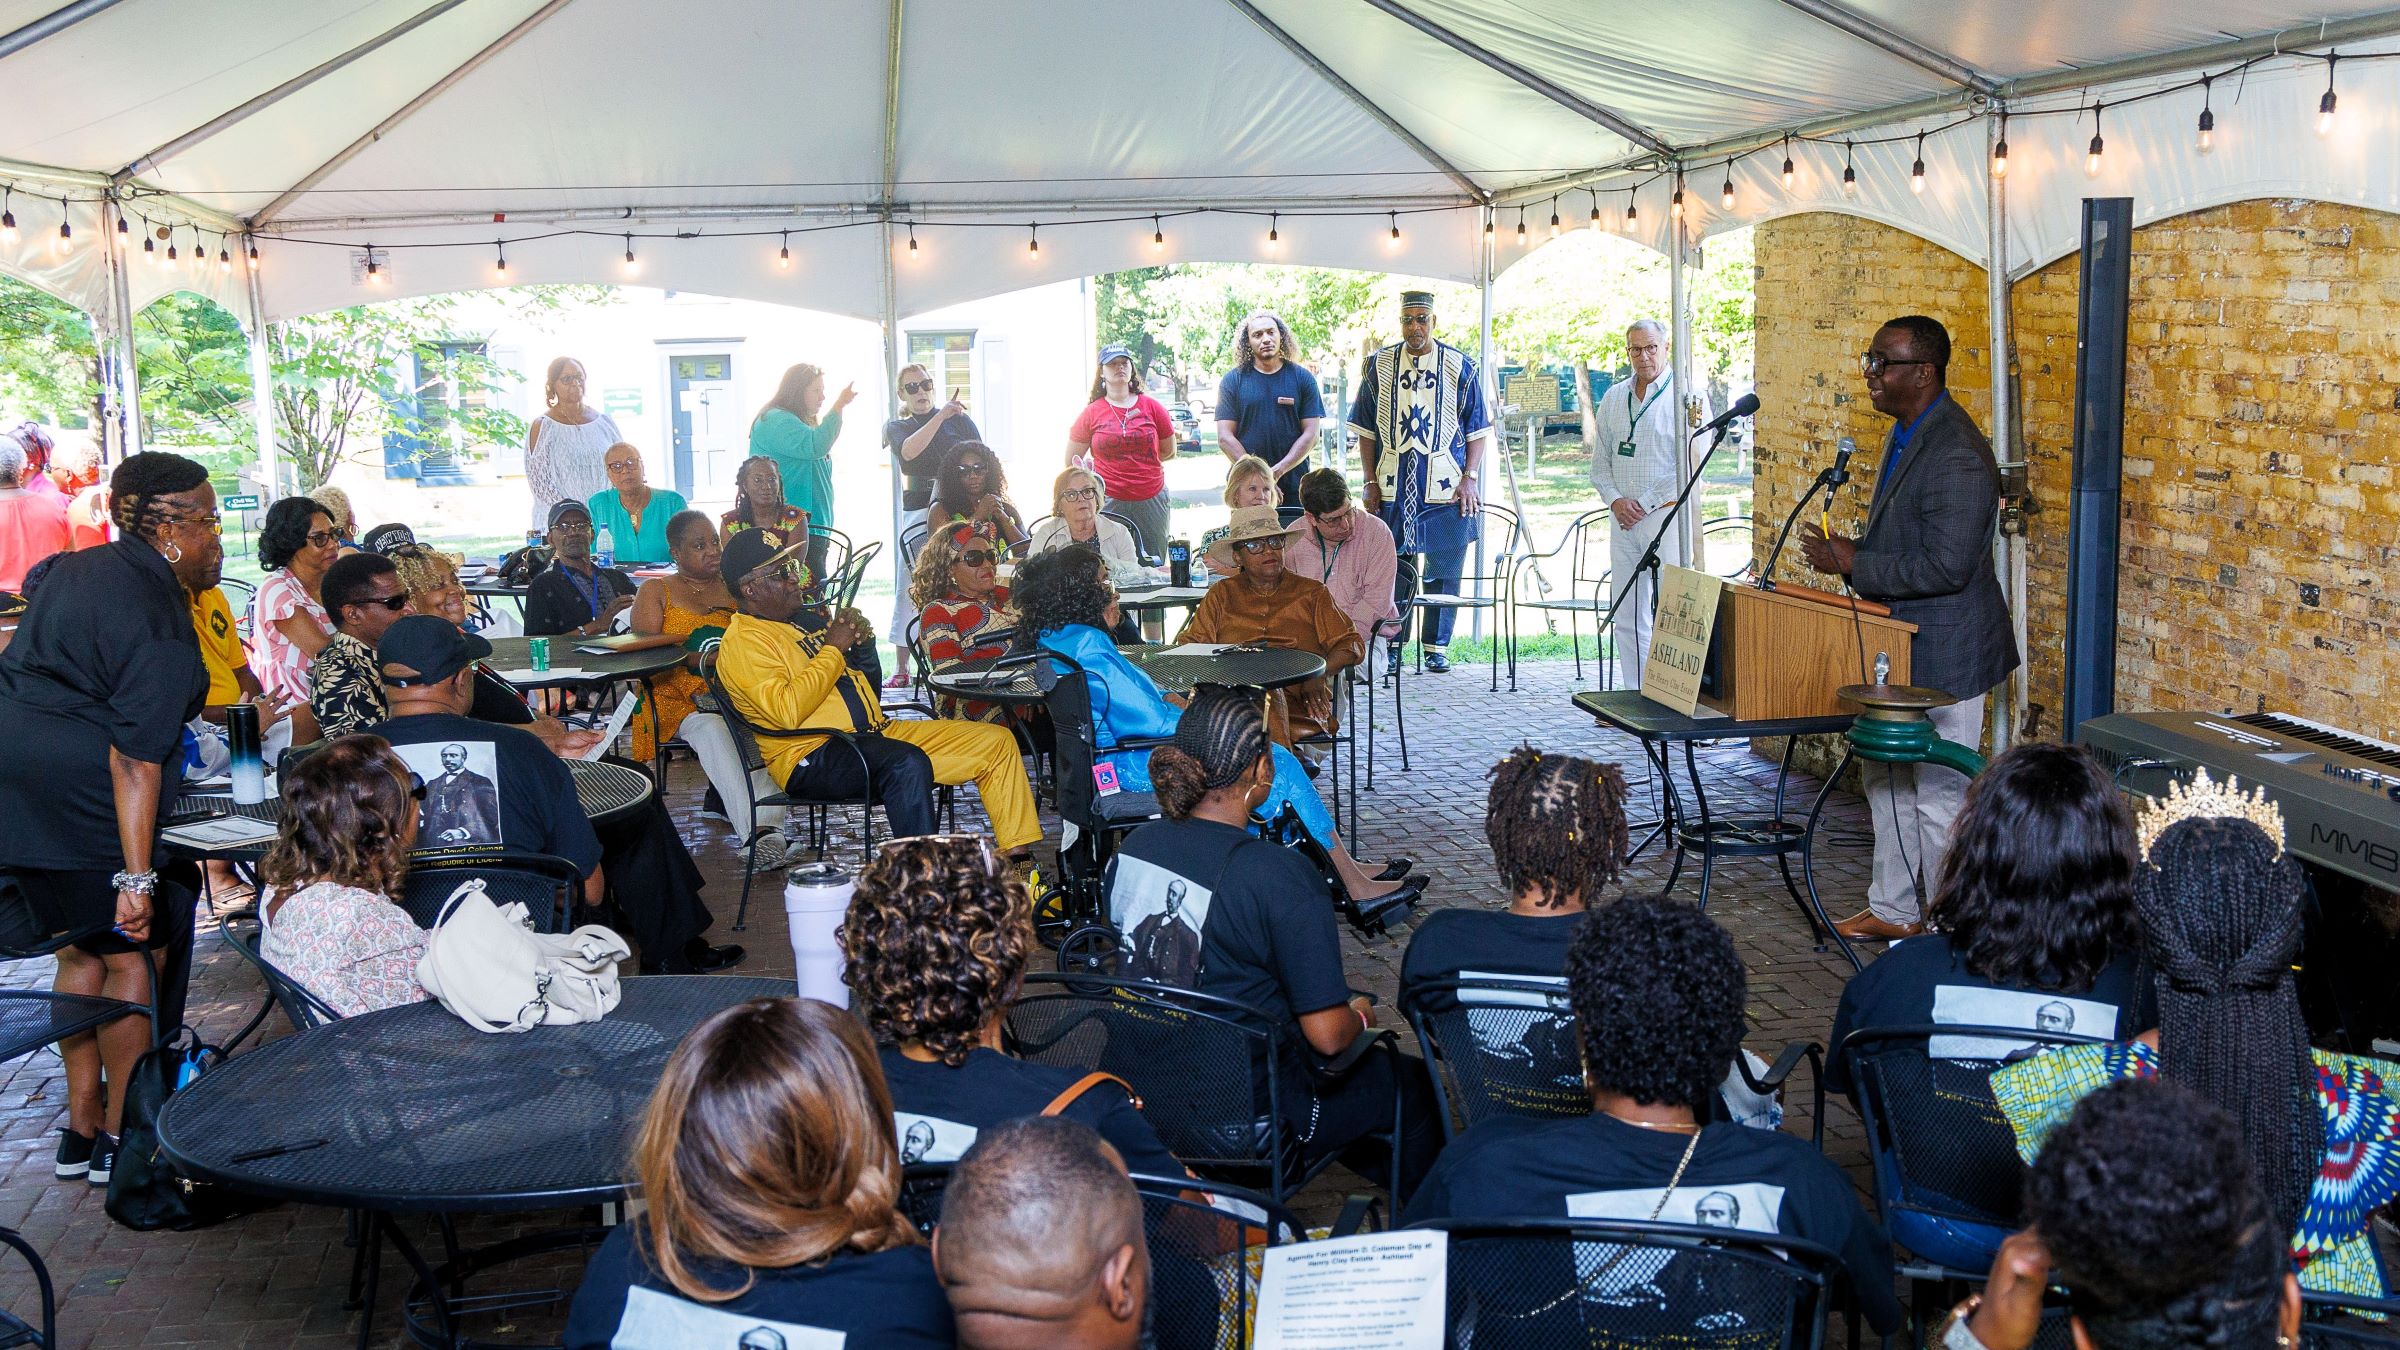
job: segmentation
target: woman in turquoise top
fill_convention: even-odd
[[[608,449],[603,464],[611,487],[591,496],[586,502],[596,531],[607,531],[615,561],[663,562],[672,557],[666,527],[671,518],[689,508],[685,498],[673,491],[654,489],[646,483],[643,459],[636,446],[621,441]]]
[[[1020,619],[1020,634],[1037,638],[1039,647],[1066,655],[1082,666],[1089,684],[1099,759],[1114,767],[1124,790],[1150,792],[1149,750],[1114,750],[1122,740],[1173,736],[1188,699],[1167,694],[1119,652],[1109,634],[1121,617],[1105,563],[1096,549],[1082,544],[1038,556],[1020,566],[1011,595]],[[1345,849],[1330,814],[1297,758],[1281,745],[1270,746],[1274,772],[1270,794],[1253,809],[1253,825],[1272,822],[1290,805],[1305,833],[1328,854],[1346,892],[1354,902],[1410,903],[1423,891],[1425,878],[1407,876],[1409,860],[1395,860],[1379,874],[1371,873]]]
[[[842,412],[855,397],[855,385],[846,385],[819,419],[825,401],[823,372],[813,364],[795,364],[786,371],[775,394],[755,418],[750,433],[750,453],[775,460],[780,470],[788,501],[819,524],[831,524],[833,503],[829,452],[842,427]]]

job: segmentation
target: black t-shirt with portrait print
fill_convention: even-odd
[[[1434,912],[1416,924],[1402,964],[1401,989],[1427,981],[1488,976],[1507,979],[1562,980],[1567,954],[1585,911],[1536,916],[1499,912],[1453,909]]]
[[[1500,1116],[1478,1124],[1448,1146],[1406,1206],[1405,1221],[1577,1217],[1723,1226],[1803,1238],[1836,1252],[1868,1321],[1880,1332],[1890,1333],[1901,1322],[1889,1242],[1878,1224],[1867,1214],[1847,1176],[1803,1138],[1732,1124],[1709,1124],[1699,1135],[1643,1129],[1597,1113],[1561,1120]],[[1707,1292],[1668,1258],[1644,1252],[1629,1255],[1604,1270],[1578,1271],[1600,1302],[1669,1299],[1677,1309],[1717,1316],[1693,1301]],[[1665,1190],[1688,1146],[1692,1154],[1678,1186]]]
[[[725,1302],[695,1302],[673,1289],[635,1243],[639,1222],[619,1225],[592,1256],[572,1304],[563,1342],[567,1350],[684,1350],[688,1347],[761,1348],[842,1345],[879,1350],[947,1350],[955,1344],[955,1322],[925,1246],[920,1243],[868,1254],[844,1248],[819,1263],[741,1270],[708,1259],[689,1262],[696,1275],[711,1288],[749,1288]]]
[[[2001,985],[1969,971],[1946,935],[1936,932],[1900,941],[1851,979],[1844,989],[1828,1041],[1827,1086],[1845,1093],[1854,1091],[1849,1063],[1834,1056],[1846,1036],[1859,1029],[1947,1023],[2036,1029],[2108,1040],[2127,1039],[2157,1024],[2153,983],[2136,951],[2118,952],[2086,990],[2047,990]],[[1959,1036],[1952,1044],[1939,1037],[1926,1043],[1934,1057],[1997,1061],[2028,1044]]]
[[[601,860],[601,847],[578,799],[571,771],[539,738],[524,730],[449,714],[420,714],[392,718],[367,729],[384,738],[425,784],[417,850],[496,848],[547,853],[569,860],[587,877]]]
[[[983,1130],[1014,1120],[1037,1116],[1054,1100],[1084,1076],[1078,1071],[1020,1061],[989,1048],[977,1047],[958,1068],[911,1059],[894,1046],[882,1046],[878,1054],[895,1110],[895,1126],[904,1164],[957,1162]],[[1060,1114],[1090,1126],[1119,1151],[1131,1173],[1180,1177],[1185,1172],[1123,1088],[1103,1082],[1076,1097]]]
[[[1126,948],[1120,975],[1188,988],[1247,1004],[1288,1030],[1285,1081],[1300,1085],[1298,1016],[1345,1004],[1350,995],[1341,958],[1336,912],[1320,874],[1294,851],[1256,838],[1233,826],[1193,819],[1149,823],[1129,833],[1109,865],[1105,881],[1109,912]]]

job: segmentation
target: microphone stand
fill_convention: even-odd
[[[1772,573],[1800,514],[1819,490],[1825,490],[1829,495],[1835,484],[1833,480],[1834,469],[1830,466],[1821,470],[1788,514],[1769,557],[1755,580],[1756,589],[1773,591]]]
[[[1734,419],[1728,419],[1717,427],[1713,438],[1639,560],[1631,571],[1601,619],[1600,628],[1612,631],[1613,622],[1619,610],[1631,594],[1635,583],[1646,570],[1652,575],[1654,596],[1661,563],[1659,555],[1661,543],[1680,515],[1718,448],[1729,433]]]

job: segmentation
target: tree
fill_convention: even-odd
[[[136,315],[134,329],[145,441],[179,444],[207,442],[247,446],[255,437],[251,407],[252,381],[245,335],[233,316],[215,303],[190,293],[176,292],[159,298]]]
[[[89,426],[98,418],[100,387],[96,351],[89,317],[73,306],[14,278],[0,278],[0,398],[20,413],[56,425]]]

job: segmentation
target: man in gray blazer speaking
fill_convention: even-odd
[[[2000,481],[1990,443],[1945,386],[1951,342],[1942,323],[1916,314],[1883,325],[1860,360],[1871,403],[1896,423],[1883,456],[1864,534],[1856,540],[1803,527],[1803,554],[1814,569],[1847,577],[1858,596],[1888,604],[1895,617],[1918,626],[1911,648],[1911,683],[1949,693],[1958,701],[1930,713],[1939,736],[1970,746],[1980,746],[1988,692],[2020,664],[2010,619],[1991,563]],[[1876,840],[1867,909],[1836,925],[1850,939],[1895,939],[1921,932],[1923,888],[1936,878],[1967,783],[1956,771],[1928,764],[1862,766]]]

